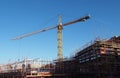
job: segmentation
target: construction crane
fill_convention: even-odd
[[[58,56],[58,61],[62,61],[63,59],[62,45],[62,32],[63,26],[67,26],[71,24],[73,24],[79,22],[83,22],[90,18],[90,16],[88,15],[86,16],[85,16],[76,20],[75,20],[62,24],[61,20],[62,20],[61,16],[59,16],[58,21],[58,25],[57,26],[49,27],[42,29],[29,33],[25,34],[12,38],[12,40],[18,40],[23,38],[26,37],[36,34],[50,30],[57,28],[58,32],[57,30],[58,39],[57,37],[58,44],[57,49],[58,47],[58,51],[57,58]]]

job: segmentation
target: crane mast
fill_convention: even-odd
[[[58,30],[57,33],[58,39],[57,37],[58,44],[58,48],[57,46],[58,50],[58,54],[57,57],[58,55],[58,59],[59,61],[63,60],[63,56],[62,47],[62,31],[63,27],[62,26],[62,21],[61,23],[62,20],[61,15],[59,15],[58,20],[58,28],[57,26]]]
[[[57,26],[49,27],[39,30],[29,33],[25,34],[12,38],[12,40],[18,40],[23,38],[26,37],[36,34],[47,31],[47,30],[51,30],[57,28],[57,37],[58,47],[57,45],[58,50],[57,57],[58,57],[58,61],[62,61],[63,59],[62,45],[62,34],[63,26],[67,26],[71,24],[73,24],[79,22],[83,22],[90,18],[90,16],[88,15],[83,17],[76,20],[75,20],[62,24],[62,20],[61,15],[59,15],[58,20],[58,25]]]

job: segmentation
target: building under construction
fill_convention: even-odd
[[[84,47],[84,48],[77,50],[77,51],[74,56],[70,57],[71,58],[64,59],[61,61],[53,60],[55,61],[30,60],[26,60],[28,59],[21,61],[4,65],[0,65],[0,78],[120,78],[120,36],[115,36],[109,39],[98,39],[93,42],[92,42]]]
[[[100,40],[99,38],[99,40],[95,40],[95,41],[88,44],[82,49],[78,50],[74,57],[67,61],[64,61],[64,73],[66,73],[72,76],[69,77],[76,78],[81,78],[79,77],[84,78],[120,78],[120,36],[115,36],[109,39]]]

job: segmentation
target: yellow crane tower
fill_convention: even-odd
[[[25,34],[12,38],[14,40],[18,40],[23,38],[26,37],[36,34],[37,34],[41,32],[45,32],[45,31],[57,28],[58,32],[57,30],[58,39],[57,37],[58,44],[57,49],[58,47],[58,51],[57,58],[58,56],[58,61],[62,61],[63,59],[62,45],[62,32],[63,26],[67,26],[71,24],[73,24],[79,22],[83,22],[90,18],[90,16],[88,15],[86,16],[85,16],[76,20],[75,20],[62,24],[61,20],[62,20],[61,16],[59,16],[58,21],[58,25],[57,26],[49,27],[42,29],[29,33]]]

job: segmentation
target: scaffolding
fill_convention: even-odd
[[[24,77],[27,78],[39,77],[46,76],[51,76],[51,73],[53,73],[55,69],[54,70],[55,66],[54,63],[52,61],[44,60],[32,59],[34,60],[28,59],[24,59],[24,60],[13,63],[6,64],[4,65],[0,65],[0,78],[4,78],[5,76],[8,78],[12,78],[12,77],[15,78],[13,77],[20,78]],[[10,76],[10,77],[8,77],[6,76]]]
[[[75,55],[69,59],[63,61],[62,64],[63,68],[61,68],[62,74],[62,72],[65,73],[68,78],[77,78],[81,77],[86,78],[120,78],[120,49],[120,36],[116,37],[116,36],[109,39],[99,39],[98,41],[98,39],[87,44],[83,47],[82,48],[77,50],[77,52],[75,52]]]
[[[91,43],[91,45],[87,45],[84,49],[78,50],[78,51],[74,57],[74,59],[75,57],[77,62],[76,67],[76,71],[80,73],[78,74],[83,73],[85,73],[93,76],[89,76],[89,78],[120,78],[119,73],[120,75],[120,36],[117,37],[115,36],[109,39],[101,40],[97,40]]]

